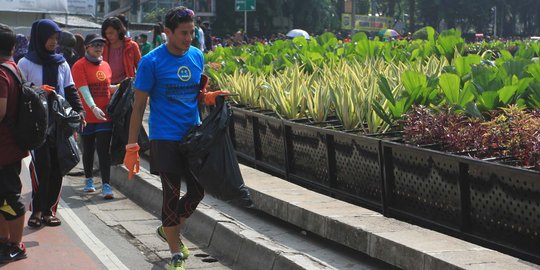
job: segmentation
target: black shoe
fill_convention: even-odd
[[[0,255],[0,263],[6,263],[15,261],[27,258],[27,255],[25,247],[23,243],[20,244],[20,246],[15,244],[10,243],[7,246]]]

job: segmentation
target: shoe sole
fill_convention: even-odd
[[[88,189],[90,190],[82,190],[87,193],[95,192],[97,190],[93,189]]]
[[[19,260],[26,259],[28,257],[26,253],[24,256],[19,257],[8,260],[0,261],[0,264],[6,264],[12,262],[18,261]]]
[[[114,196],[112,195],[104,195],[104,199],[106,200],[110,200],[114,199]]]

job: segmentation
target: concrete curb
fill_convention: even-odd
[[[193,242],[209,249],[212,254],[220,259],[225,264],[237,269],[262,269],[277,270],[288,269],[293,270],[310,269],[336,269],[329,265],[311,256],[286,247],[253,230],[231,217],[221,213],[202,201],[198,208],[185,224],[184,235]],[[161,211],[162,199],[161,183],[158,177],[151,174],[143,168],[131,181],[127,180],[127,170],[122,166],[111,166],[111,184],[142,207],[158,215]]]
[[[258,171],[252,168],[241,165],[241,169],[245,181],[250,190],[254,204],[260,210],[320,236],[344,245],[402,269],[503,269],[540,269],[538,265],[443,234],[391,218],[384,217],[382,214],[317,193],[275,177]]]

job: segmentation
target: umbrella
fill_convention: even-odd
[[[392,29],[387,29],[379,32],[379,34],[381,37],[390,38],[397,38],[401,35],[398,32]]]
[[[286,35],[287,37],[292,38],[299,36],[303,36],[304,38],[309,40],[310,38],[309,34],[304,30],[300,29],[292,29],[294,30],[290,30]]]

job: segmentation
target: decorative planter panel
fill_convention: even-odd
[[[458,157],[430,150],[395,143],[383,142],[385,163],[387,192],[388,208],[400,211],[410,217],[422,219],[437,224],[457,229],[461,227],[461,202],[459,184],[459,164]]]
[[[470,188],[470,227],[473,232],[486,238],[510,246],[517,246],[540,257],[540,173],[523,169],[488,162],[476,161],[469,161],[468,177]]]
[[[379,207],[382,205],[382,171],[379,152],[380,144],[380,140],[378,139],[339,132],[333,132],[334,138],[335,167],[336,181],[335,188],[340,191],[348,193],[353,196],[366,200]]]
[[[285,138],[284,136],[283,121],[274,117],[258,114],[256,121],[256,127],[255,132],[257,165],[262,166],[282,175],[285,175],[286,167]]]
[[[255,160],[255,149],[253,123],[253,118],[252,113],[246,110],[233,107],[232,128],[231,132],[232,138],[235,148],[237,152],[240,156],[249,160]]]
[[[288,144],[288,148],[293,150],[289,154],[289,176],[299,178],[302,180],[316,183],[330,188],[330,179],[328,167],[327,146],[326,136],[322,129],[315,127],[290,122],[286,120],[285,125],[287,129]]]

